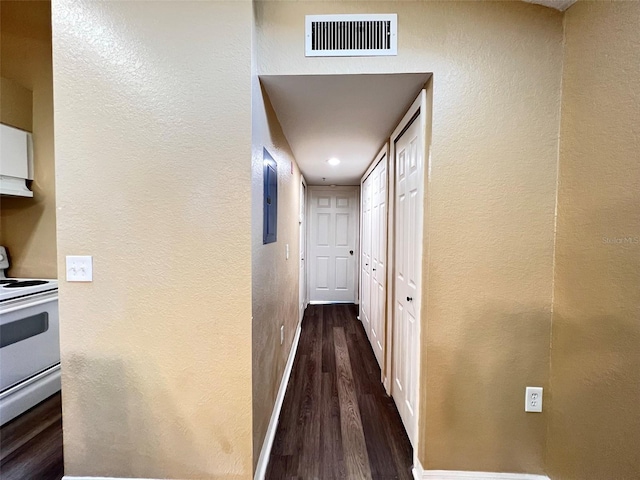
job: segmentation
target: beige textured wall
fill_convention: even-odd
[[[252,94],[252,245],[253,378],[253,433],[254,467],[259,457],[286,363],[298,323],[299,273],[299,217],[300,173],[294,157],[266,93],[261,87],[258,79],[254,75]],[[262,199],[263,189],[263,147],[267,149],[278,165],[278,219],[277,242],[263,245]],[[285,342],[280,346],[280,325],[285,325]],[[290,254],[286,260],[286,244],[289,244]]]
[[[433,72],[433,133],[430,193],[431,213],[425,223],[430,235],[429,280],[424,286],[426,303],[422,320],[426,333],[422,369],[429,394],[422,400],[419,456],[424,468],[542,473],[544,469],[546,414],[526,414],[523,407],[525,385],[548,386],[554,230],[563,35],[561,12],[519,2],[263,2],[256,4],[258,73],[273,74]],[[361,58],[304,58],[304,14],[339,13],[397,12],[399,16],[399,54],[395,57]]]
[[[0,76],[0,123],[31,132],[32,130],[33,105],[33,92],[14,81]],[[0,3],[0,10],[2,6]]]
[[[14,96],[16,90],[3,81],[1,121],[33,132],[35,177],[32,187],[34,198],[22,198],[2,197],[0,201],[0,242],[9,248],[12,261],[11,275],[17,277],[55,278],[57,274],[56,259],[56,208],[53,116],[53,80],[52,75],[50,3],[41,1],[0,1],[0,75],[32,92],[32,112],[25,114],[24,98],[19,100]],[[17,111],[11,107],[16,105],[9,98],[13,98],[23,106]],[[3,97],[6,91],[9,95],[7,100]]]
[[[61,283],[60,298],[65,470],[66,475],[163,478],[252,479],[251,344],[251,164],[251,43],[252,13],[250,1],[190,2],[131,2],[54,0],[53,25],[57,177],[59,266],[62,270],[65,254],[93,254],[93,283]]]
[[[640,478],[640,414],[636,407],[640,394],[640,152],[640,28],[640,2],[579,2],[565,13],[566,39],[564,65],[557,238],[551,370],[552,397],[548,449],[550,477],[556,480],[635,480]]]

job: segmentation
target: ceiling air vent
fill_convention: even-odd
[[[306,15],[305,34],[305,53],[307,57],[364,56],[388,56],[397,55],[397,14],[371,14],[367,15],[353,14],[343,15]]]

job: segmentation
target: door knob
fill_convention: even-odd
[[[349,251],[350,255],[353,255],[355,253],[353,252],[355,251],[351,250]]]
[[[376,271],[376,269],[374,268],[371,270]]]
[[[408,296],[407,299],[408,302],[410,302],[414,299],[413,298]]]

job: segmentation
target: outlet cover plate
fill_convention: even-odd
[[[531,412],[540,413],[542,412],[543,396],[543,387],[526,387],[525,404],[525,412]]]

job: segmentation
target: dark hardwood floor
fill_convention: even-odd
[[[300,342],[286,393],[266,475],[268,480],[285,479],[324,480],[337,479],[411,479],[412,449],[393,400],[386,394],[380,380],[380,370],[361,322],[357,320],[357,307],[353,305],[312,305],[307,308],[303,321]]]
[[[56,480],[61,479],[63,475],[61,394],[57,393],[10,422],[0,428],[0,479],[5,480]]]

